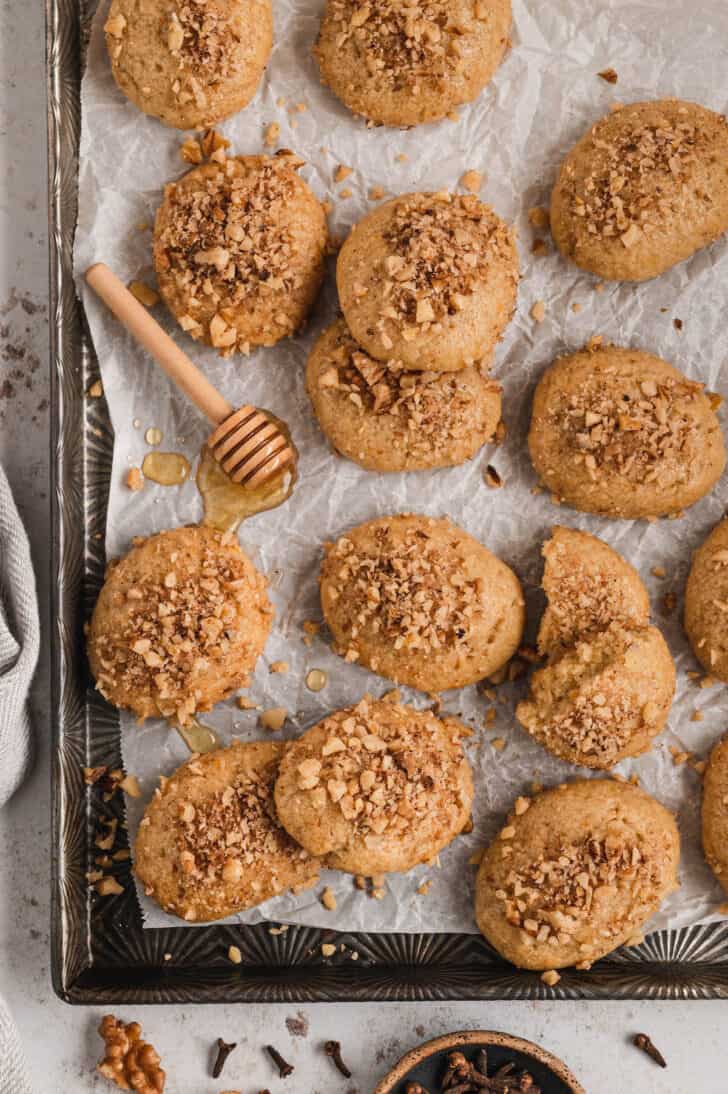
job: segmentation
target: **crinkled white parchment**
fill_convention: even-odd
[[[688,98],[724,112],[728,106],[728,8],[723,0],[708,0],[687,10],[682,0],[514,0],[513,47],[493,81],[475,104],[460,111],[460,119],[406,131],[365,128],[320,83],[311,52],[324,0],[274,0],[277,44],[255,103],[221,127],[236,153],[259,153],[268,123],[280,124],[280,143],[307,159],[302,173],[320,197],[333,199],[332,231],[342,236],[369,209],[368,190],[381,186],[387,194],[455,187],[465,170],[484,172],[483,198],[518,226],[523,275],[518,312],[497,352],[494,371],[503,384],[508,440],[457,469],[404,475],[373,475],[332,454],[314,419],[304,388],[305,357],[315,337],[337,312],[331,276],[303,336],[228,362],[188,339],[159,306],[154,312],[235,405],[250,402],[269,408],[289,423],[301,453],[299,482],[289,503],[242,526],[240,540],[271,581],[277,621],[249,693],[261,707],[285,706],[292,712],[286,735],[296,735],[332,709],[389,689],[389,683],[336,657],[320,637],[308,648],[303,641],[303,620],[320,618],[316,579],[323,541],[368,518],[407,510],[451,517],[515,568],[527,592],[532,637],[540,614],[540,545],[556,521],[600,535],[638,568],[650,591],[654,615],[678,663],[678,692],[668,726],[649,755],[619,766],[678,814],[683,841],[682,890],[667,901],[652,926],[681,926],[707,919],[722,897],[703,860],[699,842],[699,777],[688,767],[673,766],[670,745],[704,755],[728,723],[728,688],[699,689],[685,674],[696,667],[680,626],[680,610],[667,614],[660,601],[666,592],[682,593],[692,551],[722,516],[728,501],[728,478],[681,519],[656,523],[607,521],[554,507],[546,494],[531,494],[535,481],[525,444],[531,394],[537,378],[558,353],[579,347],[593,334],[659,354],[713,390],[728,392],[724,323],[728,304],[728,241],[724,240],[659,279],[641,286],[609,284],[598,294],[595,281],[553,253],[534,259],[527,209],[547,202],[559,162],[578,137],[615,102],[666,96]],[[471,687],[445,696],[444,710],[461,715],[476,730],[469,749],[477,787],[474,831],[442,853],[440,865],[390,879],[381,903],[356,892],[348,875],[326,875],[338,899],[336,913],[323,911],[315,892],[275,899],[240,921],[274,920],[370,931],[473,931],[471,853],[495,834],[510,803],[537,778],[549,786],[579,772],[551,758],[515,723],[512,700],[526,690],[525,681],[500,689],[496,721],[485,729],[486,700]],[[123,278],[153,279],[149,230],[165,183],[183,174],[180,134],[139,113],[115,88],[104,48],[102,7],[93,29],[84,84],[76,270],[103,259]],[[195,521],[202,513],[194,482],[172,489],[148,483],[140,495],[125,488],[126,469],[144,459],[146,427],[157,426],[165,436],[160,449],[184,452],[194,461],[209,427],[130,341],[80,281],[116,435],[107,528],[108,557],[126,552],[132,537]],[[168,775],[188,754],[178,735],[159,722],[139,727],[122,716],[124,762],[140,779],[146,800],[160,772]],[[225,739],[261,737],[256,712],[242,713],[230,700],[204,719]],[[345,183],[354,196],[337,199],[332,172],[342,163],[355,169]],[[305,689],[304,678],[313,666],[328,673],[329,685],[317,695]],[[481,473],[492,461],[506,484],[500,492],[487,489]],[[172,922],[140,893],[148,927]],[[133,838],[144,802],[129,801],[129,827]],[[547,317],[538,325],[529,315],[535,300],[545,301]],[[620,75],[616,88],[596,76],[612,65]],[[276,659],[290,662],[289,675],[270,674],[268,667]],[[488,743],[497,736],[508,742],[501,753]],[[415,893],[425,878],[432,883],[427,897]],[[665,567],[666,579],[650,575],[654,566]]]

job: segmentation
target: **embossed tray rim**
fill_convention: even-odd
[[[131,883],[121,896],[95,901],[84,878],[93,856],[92,838],[99,801],[84,788],[81,766],[121,766],[118,720],[91,689],[83,649],[83,625],[102,580],[104,561],[102,548],[113,436],[103,399],[87,400],[84,393],[99,374],[73,281],[73,238],[76,220],[82,54],[95,0],[46,0],[49,172],[52,504],[52,886],[52,975],[55,992],[68,1003],[104,1005],[137,1003],[413,1000],[590,999],[661,999],[728,998],[728,924],[656,932],[640,947],[619,951],[586,972],[565,971],[558,985],[547,988],[536,974],[518,971],[498,958],[481,938],[462,935],[337,935],[334,931],[292,927],[283,935],[271,935],[265,925],[245,928],[226,926],[145,930]],[[343,947],[331,961],[321,958],[320,944],[333,941]],[[226,952],[233,943],[242,950],[241,965],[231,965]],[[114,800],[104,811],[122,811],[122,803]]]

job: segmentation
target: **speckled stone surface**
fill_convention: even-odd
[[[707,1092],[728,1069],[728,1041],[725,1037],[726,1005],[719,1003],[665,1004],[513,1003],[478,1005],[387,1005],[288,1007],[141,1008],[122,1017],[139,1020],[166,1062],[169,1094],[221,1094],[222,1090],[253,1094],[267,1087],[271,1092],[367,1094],[400,1055],[420,1041],[459,1028],[500,1028],[540,1042],[567,1062],[590,1094],[611,1094],[628,1089],[644,1094],[674,1094],[685,1090]],[[45,170],[44,26],[41,5],[0,0],[0,452],[33,540],[44,618],[47,622],[49,491],[47,284]],[[100,1044],[95,1032],[102,1012],[68,1008],[54,997],[49,980],[49,912],[48,677],[46,656],[35,684],[33,703],[37,723],[38,759],[33,779],[0,816],[0,988],[11,1004],[30,1058],[35,1094],[113,1089],[92,1073]],[[637,1029],[648,1032],[670,1060],[665,1073],[627,1043]],[[212,1044],[217,1036],[240,1042],[220,1081],[210,1079]],[[322,1041],[334,1037],[342,1041],[354,1078],[347,1084],[322,1053]],[[297,1068],[286,1083],[277,1078],[260,1046],[272,1040]]]

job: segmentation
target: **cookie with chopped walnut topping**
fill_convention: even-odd
[[[483,545],[448,520],[409,514],[380,518],[357,526],[327,548],[320,576],[322,611],[333,635],[335,651],[345,658],[392,680],[430,693],[466,686],[496,672],[514,655],[521,641],[525,619],[524,599],[520,583],[514,572]]]
[[[673,815],[653,798],[632,784],[605,779],[573,782],[542,793],[532,799],[518,798],[511,816],[482,859],[476,882],[475,914],[479,930],[502,957],[520,967],[538,971],[573,966],[586,967],[635,937],[667,896],[676,890],[681,841]]]
[[[378,125],[411,126],[444,118],[459,106],[477,98],[500,64],[508,47],[512,17],[511,0],[416,0],[405,5],[400,0],[328,0],[314,53],[319,65],[322,79],[352,112]]]
[[[684,623],[686,632],[695,655],[710,675],[724,682],[728,681],[728,519],[724,519],[713,529],[704,542],[694,553],[685,593]]]
[[[580,351],[557,360],[541,377],[535,392],[528,442],[532,463],[542,482],[560,502],[579,510],[624,519],[650,518],[679,513],[711,491],[725,467],[725,446],[719,422],[714,410],[715,398],[663,360],[644,351],[592,343]]]
[[[208,922],[251,908],[288,890],[298,891],[312,886],[318,879],[319,863],[287,834],[276,818],[273,791],[286,745],[272,742],[235,742],[229,747],[191,758],[164,781],[149,803],[139,827],[134,850],[134,870],[146,892],[165,911],[189,922]]]
[[[332,868],[363,876],[406,871],[430,861],[462,831],[470,817],[473,798],[472,774],[460,740],[470,732],[456,719],[438,719],[432,713],[366,696],[356,706],[335,712],[294,741],[282,759],[274,796],[280,821],[293,838]]]
[[[284,150],[275,156],[243,156],[202,164],[166,187],[164,198],[156,217],[154,236],[154,259],[160,294],[182,328],[195,339],[217,348],[221,356],[250,352],[254,346],[270,346],[298,331],[304,324],[322,282],[328,236],[324,208],[297,171],[304,161]]]
[[[380,361],[399,360],[405,368],[429,370],[457,370],[489,358],[514,313],[519,276],[518,259],[512,230],[486,205],[472,195],[456,195],[445,192],[404,194],[376,208],[354,227],[341,249],[337,263],[337,283],[341,307],[352,335],[367,354]]]
[[[723,116],[694,103],[672,99],[624,105],[596,123],[567,155],[552,195],[550,220],[553,237],[561,253],[582,268],[608,280],[641,281],[655,277],[720,237],[728,230],[728,124]]]
[[[714,874],[724,890],[728,893],[728,736],[724,736],[713,748],[703,779],[702,822],[702,840],[705,857]]]
[[[240,547],[236,537],[200,525],[166,531],[136,542],[127,555],[110,565],[90,622],[87,645],[90,667],[98,690],[112,705],[132,711],[140,721],[157,716],[188,725],[196,713],[206,711],[245,684],[265,646],[274,614],[267,595],[267,582]]]
[[[542,551],[545,561],[542,584],[548,603],[540,624],[538,639],[539,652],[545,656],[557,656],[574,643],[602,630],[615,621],[628,625],[647,626],[649,619],[649,602],[646,589],[635,569],[604,541],[583,531],[555,525],[551,539],[544,543]]]
[[[113,76],[120,89],[140,110],[177,129],[193,129],[213,125],[244,108],[255,95],[269,58],[273,40],[272,0],[113,0],[104,28]]]
[[[519,703],[516,709],[516,718],[533,738],[555,755],[571,763],[589,768],[607,770],[625,758],[642,754],[651,747],[653,739],[665,726],[675,691],[675,667],[667,645],[659,630],[653,626],[632,626],[614,622],[605,629],[577,640],[573,646],[554,656],[547,665],[532,674],[530,698]]]
[[[397,361],[379,362],[368,356],[353,339],[344,320],[339,320],[323,333],[309,356],[305,383],[321,428],[335,449],[367,470],[386,472],[421,470],[459,465],[473,457],[482,446],[492,440],[501,417],[501,389],[483,364],[454,372],[405,371]]]

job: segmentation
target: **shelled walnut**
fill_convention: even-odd
[[[142,1094],[160,1094],[164,1089],[166,1074],[160,1065],[160,1058],[152,1045],[141,1038],[141,1025],[136,1022],[125,1024],[111,1014],[103,1018],[98,1032],[105,1042],[105,1057],[97,1066],[98,1072],[124,1090],[132,1090]]]

